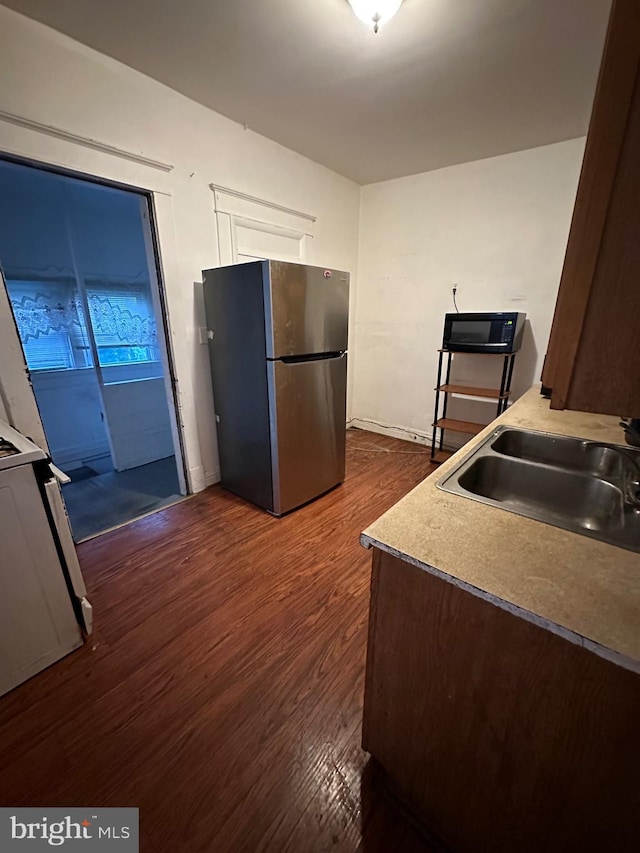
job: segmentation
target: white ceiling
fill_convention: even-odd
[[[397,16],[376,36],[357,19],[345,0],[102,0],[3,0],[5,5],[38,20],[162,82],[197,101],[363,184],[578,137],[586,133],[611,0],[405,0]]]

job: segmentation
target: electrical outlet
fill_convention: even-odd
[[[457,291],[459,286],[457,282],[454,282],[451,289],[453,303],[456,310],[457,311],[459,310],[457,305],[456,298]]]

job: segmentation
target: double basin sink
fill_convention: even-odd
[[[437,486],[441,489],[640,553],[640,452],[627,448],[552,434],[501,426],[497,428],[458,465],[438,481]]]

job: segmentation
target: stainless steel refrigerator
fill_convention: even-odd
[[[279,516],[310,501],[343,481],[345,469],[346,387],[348,324],[349,273],[279,261],[258,261],[203,271],[203,279],[222,483],[225,488]]]

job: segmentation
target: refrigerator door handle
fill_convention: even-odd
[[[305,355],[289,356],[284,356],[275,360],[283,362],[285,364],[292,364],[309,362],[314,361],[322,361],[342,358],[346,355],[346,351],[333,351],[331,352],[317,353]]]

